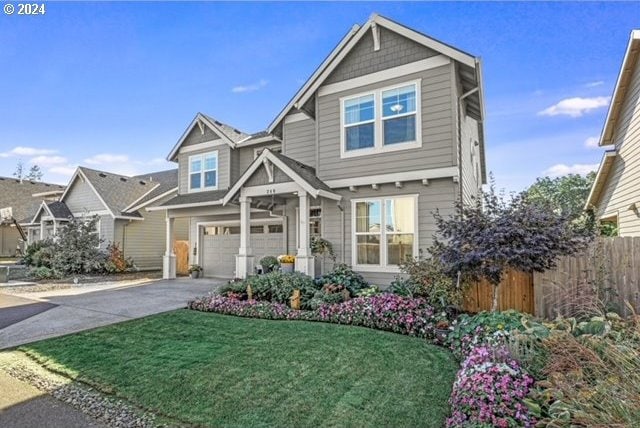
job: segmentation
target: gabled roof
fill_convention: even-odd
[[[136,212],[134,204],[141,205],[152,200],[177,187],[177,169],[152,173],[131,177],[83,167],[79,167],[70,181],[66,191],[61,198],[63,202],[74,182],[80,177],[87,183],[114,218],[127,218],[138,219],[142,217]]]
[[[599,146],[605,146],[613,144],[612,138],[614,133],[615,126],[627,94],[629,88],[636,64],[640,55],[640,30],[632,30],[623,61],[616,83],[606,119],[599,143]]]
[[[341,196],[335,192],[315,175],[315,169],[288,157],[265,148],[247,169],[240,178],[226,194],[222,200],[224,206],[233,199],[244,185],[251,177],[257,169],[261,167],[265,161],[269,161],[300,186],[314,198],[320,196],[336,200],[341,200]]]
[[[65,186],[55,184],[25,180],[20,181],[18,179],[6,177],[0,177],[0,209],[5,208],[11,208],[13,218],[20,223],[27,223],[33,218],[34,214],[38,209],[42,201],[42,197],[33,197],[34,194],[65,190]]]
[[[147,208],[148,211],[153,211],[177,208],[181,208],[205,206],[221,205],[223,198],[227,192],[227,190],[214,190],[212,191],[206,191],[183,194],[177,196],[157,206]]]
[[[267,132],[272,133],[285,117],[293,109],[301,110],[302,106],[308,101],[331,73],[354,47],[363,36],[374,27],[380,26],[399,34],[451,58],[470,69],[474,70],[478,68],[479,59],[465,52],[377,14],[373,14],[363,26],[354,26],[315,71],[268,127]],[[481,89],[477,95],[478,99],[477,106],[471,108],[470,113],[475,113],[480,121],[483,117],[482,107]],[[467,77],[475,81],[476,86],[480,84],[476,79],[477,74],[467,70],[461,70],[467,73],[463,77]]]
[[[46,212],[52,219],[59,220],[66,220],[72,218],[73,216],[71,212],[68,208],[64,202],[56,201],[48,202],[43,200],[40,206],[33,217],[30,223],[35,224],[37,219],[41,212]]]
[[[231,147],[234,148],[238,142],[251,136],[251,135],[241,131],[229,125],[223,123],[211,117],[199,112],[196,115],[190,124],[184,132],[167,157],[167,160],[172,161],[174,160],[180,148],[192,130],[196,127],[200,127],[202,132],[204,126],[209,128]]]

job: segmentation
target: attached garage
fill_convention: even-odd
[[[236,224],[219,225],[203,225],[199,228],[201,247],[201,263],[205,276],[212,277],[233,278],[235,274],[235,259],[240,243],[240,226]],[[260,259],[267,255],[277,256],[285,252],[285,238],[282,223],[253,223],[251,227],[251,245],[252,253],[255,257],[255,265],[258,266]]]

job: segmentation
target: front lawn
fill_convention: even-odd
[[[275,321],[243,318],[184,310],[172,312],[60,338],[35,343],[21,348],[46,366],[125,398],[133,403],[181,422],[209,426],[263,427],[312,426],[405,426],[442,427],[449,410],[448,401],[457,366],[451,354],[420,339],[364,328],[299,321]]]

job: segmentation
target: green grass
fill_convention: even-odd
[[[380,426],[442,427],[449,410],[447,402],[457,366],[449,352],[418,339],[364,328],[297,321],[274,321],[242,318],[184,310],[172,312],[25,346],[20,348],[49,368],[89,383],[106,392],[113,393],[137,405],[181,422],[206,426],[255,427],[349,426],[353,427]]]

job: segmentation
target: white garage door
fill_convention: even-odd
[[[240,226],[208,226],[202,228],[202,263],[205,276],[214,277],[233,278],[235,271],[235,257],[238,252],[240,241]],[[281,224],[266,224],[262,225],[252,224],[251,229],[251,244],[256,266],[264,255],[270,255],[277,256],[284,253],[283,229]]]

